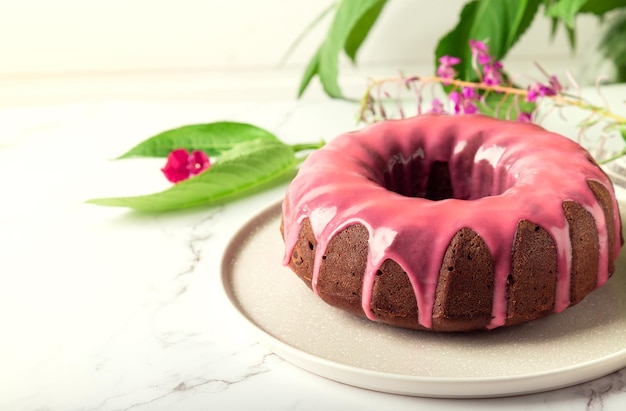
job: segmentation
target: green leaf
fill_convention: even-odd
[[[576,48],[576,35],[575,28],[570,27],[566,25],[566,32],[569,44],[572,51]]]
[[[440,40],[435,51],[435,69],[438,65],[438,61],[441,56],[447,55],[461,58],[461,63],[456,68],[461,79],[471,81],[476,80],[477,76],[471,65],[471,51],[468,44],[471,39],[483,41],[487,41],[490,52],[497,60],[501,60],[526,31],[532,22],[542,1],[543,0],[473,0],[465,5],[461,12],[458,24]]]
[[[555,2],[546,4],[546,16],[551,17],[553,21],[552,31],[554,35],[558,22],[564,22],[568,40],[571,48],[574,49],[576,46],[576,17],[580,14],[587,13],[594,14],[598,16],[602,16],[607,13],[618,8],[626,7],[626,0],[560,0]]]
[[[550,39],[553,40],[555,39],[558,27],[559,21],[559,20],[553,17],[553,18],[550,19],[551,23],[550,35]]]
[[[349,35],[345,42],[344,49],[346,53],[353,63],[356,63],[356,54],[382,11],[385,4],[385,1],[379,1],[368,10],[364,14],[357,23]]]
[[[299,87],[298,96],[302,95],[315,75],[319,76],[320,81],[327,95],[334,98],[342,98],[343,94],[338,83],[339,65],[339,54],[344,49],[348,56],[355,62],[356,54],[386,3],[386,0],[341,0],[338,6],[325,40],[316,52],[305,71]]]
[[[600,16],[602,16],[608,12],[618,8],[626,7],[626,0],[604,0],[600,1],[596,0],[588,0],[585,5],[580,8],[580,13],[591,13]]]
[[[580,14],[587,13],[594,14],[600,17],[614,9],[626,7],[626,0],[560,0],[555,2],[546,4],[546,16],[553,18],[553,35],[559,22],[563,22],[565,26],[567,36],[571,48],[575,50],[576,42],[576,36],[575,29],[576,17]]]
[[[325,92],[330,98],[342,98],[343,94],[338,82],[339,64],[339,51],[335,51],[333,47],[323,47],[319,51],[319,56],[317,64],[318,74],[320,81]]]
[[[621,137],[624,142],[626,142],[626,126],[622,126],[619,128],[619,132]]]
[[[302,77],[298,91],[298,98],[301,97],[313,78],[318,72],[320,53],[320,48],[318,50],[307,66]]]
[[[566,27],[573,29],[575,28],[575,19],[576,15],[580,12],[581,8],[589,1],[587,0],[572,0],[562,1],[563,0],[553,3],[546,11],[546,16],[553,17],[557,18],[565,23]],[[594,1],[597,3],[598,1]]]
[[[179,148],[184,148],[188,150],[201,150],[210,156],[217,156],[242,142],[259,139],[277,140],[276,136],[261,128],[249,124],[233,122],[217,122],[205,124],[187,125],[160,133],[144,141],[119,157],[119,159],[134,157],[167,157],[172,150]]]
[[[548,11],[555,3],[551,0],[544,0],[545,15],[550,18],[551,25],[550,36],[550,40],[554,40],[556,36],[559,26],[562,21],[557,17],[551,16],[553,17],[548,16]],[[566,27],[565,27],[570,49],[574,52],[576,44],[575,29]]]
[[[606,28],[599,43],[599,49],[604,57],[608,60],[612,62],[616,70],[615,82],[622,82],[626,81],[626,13],[623,12],[610,20],[610,24]]]
[[[142,211],[157,212],[191,207],[201,205],[214,205],[223,201],[232,200],[268,187],[291,178],[295,172],[296,166],[301,160],[297,157],[291,147],[277,140],[263,138],[257,140],[241,142],[232,149],[223,153],[219,160],[203,173],[174,185],[168,189],[157,193],[139,196],[90,199],[88,203],[105,206],[127,207]]]

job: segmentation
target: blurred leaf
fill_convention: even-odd
[[[546,9],[546,14],[547,16],[556,18],[564,22],[566,26],[571,29],[574,29],[576,16],[589,0],[572,0],[562,1],[553,2],[551,6]],[[595,3],[601,3],[596,0]]]
[[[616,70],[616,76],[615,81],[620,82],[626,81],[626,11],[620,13],[609,22],[599,42],[599,50],[605,58],[612,62]]]
[[[326,38],[309,63],[305,71],[298,90],[298,97],[302,96],[312,79],[317,75],[327,95],[334,98],[342,98],[343,94],[338,83],[339,63],[339,55],[342,50],[346,52],[349,58],[355,61],[356,54],[386,3],[386,0],[341,0],[327,34]]]
[[[273,134],[261,128],[250,124],[224,121],[212,123],[188,125],[165,131],[145,140],[119,157],[119,159],[134,157],[167,157],[172,150],[183,147],[189,151],[196,150],[201,150],[210,156],[217,156],[244,141],[259,139],[277,139]]]
[[[590,13],[602,16],[608,12],[618,8],[626,7],[626,0],[588,0],[585,5],[580,8],[580,13]]]
[[[367,11],[365,13],[357,23],[346,40],[344,47],[346,53],[353,63],[356,63],[356,54],[370,30],[378,18],[385,4],[385,1],[379,1]]]
[[[321,49],[318,49],[315,55],[310,61],[307,66],[303,74],[300,85],[298,91],[298,97],[301,97],[313,78],[318,72],[320,53]]]
[[[624,142],[626,142],[626,126],[621,126],[619,130],[621,137]]]
[[[576,37],[575,28],[577,15],[585,13],[594,14],[601,17],[607,13],[616,9],[626,7],[626,0],[565,0],[551,1],[547,0],[545,4],[545,14],[552,19],[552,36],[553,38],[560,21],[564,24],[571,49],[574,50],[576,46]]]
[[[470,40],[486,41],[492,55],[498,60],[502,59],[528,28],[532,22],[542,1],[543,0],[473,0],[466,4],[462,10],[456,27],[449,32],[439,41],[435,53],[435,71],[440,57],[447,55],[461,58],[461,63],[456,66],[460,78],[464,80],[476,80],[477,76],[471,65],[471,51],[468,45]]]

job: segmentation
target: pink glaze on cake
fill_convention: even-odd
[[[461,117],[425,115],[409,119],[382,122],[362,130],[341,135],[308,157],[290,186],[283,204],[285,251],[284,265],[288,264],[303,220],[309,217],[317,242],[312,287],[315,292],[322,258],[329,242],[336,233],[355,223],[363,224],[369,232],[369,252],[363,284],[362,307],[369,319],[377,320],[371,310],[372,290],[377,270],[387,258],[396,261],[408,275],[417,299],[420,325],[431,329],[435,291],[444,254],[454,235],[462,228],[471,228],[485,241],[495,260],[495,283],[492,320],[488,328],[495,328],[505,324],[507,307],[506,282],[511,269],[512,249],[518,224],[523,219],[544,227],[552,236],[557,249],[557,292],[554,312],[560,312],[570,305],[571,246],[567,221],[562,208],[563,202],[571,200],[580,204],[595,218],[600,241],[598,287],[608,280],[609,242],[604,212],[587,184],[588,180],[599,182],[612,193],[612,185],[604,173],[594,165],[587,151],[569,139],[546,131],[535,125],[501,121],[479,115]],[[433,201],[424,198],[429,171],[435,161],[448,162],[455,198]],[[615,238],[620,239],[619,210],[614,202]],[[618,255],[621,242],[615,241],[614,256]]]

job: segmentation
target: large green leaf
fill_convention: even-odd
[[[210,156],[217,156],[244,141],[260,139],[276,140],[275,135],[261,128],[250,124],[224,121],[220,122],[184,126],[163,132],[145,140],[118,158],[143,157],[167,157],[172,150],[179,148],[184,148],[188,150],[201,150]]]
[[[139,196],[90,199],[88,203],[106,206],[127,207],[143,211],[155,212],[186,208],[199,205],[213,205],[222,201],[231,200],[281,182],[291,178],[295,172],[297,164],[301,161],[295,154],[293,148],[277,140],[261,138],[256,140],[239,143],[232,149],[223,153],[219,160],[207,170],[196,176],[172,186],[168,189],[157,193]]]
[[[357,52],[365,39],[386,3],[386,0],[341,0],[337,7],[336,12],[325,39],[307,66],[299,87],[298,96],[302,95],[314,77],[318,76],[326,94],[334,98],[342,98],[343,94],[338,82],[339,66],[339,54],[344,49],[349,58],[355,61]]]
[[[441,56],[447,55],[461,58],[461,63],[456,67],[459,73],[459,77],[465,80],[476,80],[477,76],[471,65],[471,51],[468,44],[471,39],[483,41],[487,41],[491,54],[498,60],[503,59],[512,46],[518,41],[533,21],[542,0],[473,0],[465,5],[461,12],[458,24],[440,40],[435,51],[435,68],[439,65],[438,61]]]

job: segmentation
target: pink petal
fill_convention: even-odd
[[[188,152],[184,149],[176,149],[171,152],[168,156],[166,164],[161,170],[169,181],[175,183],[179,182],[188,178],[189,174],[187,167],[189,157]]]
[[[210,160],[207,155],[203,152],[199,150],[195,150],[188,158],[188,169],[191,175],[196,175],[210,167]]]
[[[439,63],[444,66],[452,66],[460,63],[460,58],[447,55],[443,56],[439,58]]]
[[[477,96],[475,90],[471,87],[464,87],[462,90],[462,98],[471,100],[476,99]]]
[[[520,122],[527,123],[531,123],[532,121],[532,114],[527,112],[521,111],[518,115],[517,120]]]
[[[465,104],[464,109],[464,113],[467,114],[474,114],[478,112],[478,108],[477,108],[476,104],[471,101],[469,101]]]
[[[444,114],[445,110],[442,102],[438,99],[434,99],[431,104],[431,109],[428,113],[437,114]]]
[[[485,52],[487,51],[487,47],[485,43],[481,41],[472,39],[470,39],[469,42],[470,47],[473,52]]]

